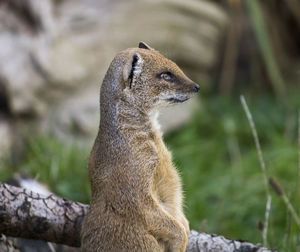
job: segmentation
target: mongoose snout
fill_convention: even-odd
[[[194,83],[194,88],[195,92],[198,92],[200,88],[200,86],[198,84]]]

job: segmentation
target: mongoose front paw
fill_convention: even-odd
[[[188,242],[188,238],[189,230],[187,234],[187,232],[186,228],[180,223],[178,223],[180,227],[180,229],[178,229],[176,234],[174,238],[176,238],[170,242],[170,251],[175,252],[185,252]]]
[[[190,229],[189,227],[189,223],[187,219],[186,219],[184,215],[182,215],[181,219],[181,223],[182,223],[185,229],[185,232],[188,240],[189,237]]]

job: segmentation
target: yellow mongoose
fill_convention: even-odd
[[[182,191],[180,178],[172,163],[170,154],[164,144],[162,138],[162,134],[157,126],[155,113],[159,107],[185,101],[195,94],[199,90],[199,86],[186,77],[176,64],[142,42],[138,48],[132,48],[119,52],[112,62],[103,81],[100,100],[101,116],[99,131],[89,158],[89,175],[91,182],[92,198],[89,211],[84,219],[81,234],[82,251],[87,252],[113,251],[146,252],[168,251],[181,252],[185,251],[188,242],[189,226],[182,209]]]

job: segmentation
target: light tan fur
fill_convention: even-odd
[[[159,107],[185,101],[198,91],[199,86],[186,77],[176,64],[148,46],[144,43],[140,43],[139,48],[131,48],[118,53],[112,62],[105,76],[101,89],[100,105],[101,115],[99,131],[89,159],[89,175],[91,183],[92,197],[89,210],[83,222],[81,234],[82,251],[87,252],[113,251],[150,252],[167,251],[184,252],[188,243],[189,226],[182,209],[182,191],[180,178],[171,160],[171,156],[163,142],[162,135],[156,122],[155,113]]]

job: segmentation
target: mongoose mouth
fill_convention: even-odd
[[[168,102],[173,103],[181,103],[189,99],[190,98],[184,98],[180,99],[176,98],[170,98],[166,99]]]

